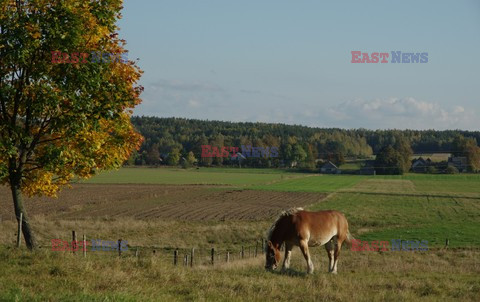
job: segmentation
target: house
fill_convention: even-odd
[[[320,168],[320,172],[322,173],[331,174],[340,174],[341,172],[341,170],[334,164],[330,161],[328,161]]]
[[[359,174],[364,175],[375,175],[375,169],[374,165],[375,161],[373,160],[367,160],[363,163],[365,164],[360,168],[359,173]]]
[[[466,157],[462,157],[452,156],[448,158],[448,166],[452,166],[456,168],[459,172],[467,172],[468,166],[468,161]]]
[[[431,165],[431,160],[429,159],[426,160],[421,157],[413,161],[411,168],[412,171],[418,173],[423,173],[427,172],[427,168]]]

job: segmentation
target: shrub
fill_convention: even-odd
[[[446,174],[455,174],[459,173],[458,169],[456,167],[452,166],[448,166],[446,169]]]

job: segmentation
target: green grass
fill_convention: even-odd
[[[363,176],[345,175],[316,175],[300,178],[283,180],[272,184],[260,185],[252,186],[251,189],[260,190],[284,191],[297,192],[334,192],[338,190],[348,188],[367,178]]]
[[[243,186],[247,185],[267,183],[284,179],[296,177],[301,177],[304,175],[284,172],[283,170],[265,169],[222,169],[218,168],[186,169],[164,168],[122,168],[116,171],[106,171],[88,180],[82,181],[85,183],[110,184],[176,184],[174,185],[188,184],[234,185]]]
[[[311,207],[311,210],[336,209],[344,213],[349,221],[350,229],[359,239],[370,240],[383,240],[388,241],[392,239],[415,240],[427,240],[430,246],[438,247],[443,246],[446,238],[450,239],[451,246],[458,247],[480,247],[480,238],[477,234],[480,229],[480,198],[462,198],[419,196],[412,195],[373,193],[337,193],[330,198]]]
[[[375,179],[383,179],[404,180],[411,181],[415,186],[415,190],[418,192],[427,192],[431,193],[436,192],[469,193],[480,193],[480,174],[465,174],[445,175],[413,174],[414,173],[401,176],[375,176]]]

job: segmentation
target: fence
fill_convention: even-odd
[[[266,240],[262,238],[249,245],[247,244],[242,245],[237,248],[222,249],[218,249],[214,247],[210,248],[189,248],[167,247],[128,246],[128,250],[122,249],[122,242],[125,243],[122,239],[118,239],[115,250],[118,251],[118,256],[122,256],[122,254],[133,255],[138,258],[140,254],[150,254],[154,256],[161,257],[175,266],[187,266],[192,267],[202,265],[213,265],[221,263],[229,263],[235,261],[252,258],[256,258],[261,255],[263,255],[265,250]],[[77,235],[76,231],[72,231],[72,238],[71,247],[67,250],[63,245],[61,249],[55,249],[53,244],[56,239],[52,240],[52,251],[68,251],[74,254],[83,251],[83,257],[87,257],[88,249],[88,243],[86,235],[84,233],[81,241],[77,241]],[[70,242],[57,239],[58,242]]]

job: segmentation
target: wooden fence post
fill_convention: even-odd
[[[176,266],[178,262],[178,250],[177,248],[174,252],[174,265]]]
[[[255,259],[257,257],[258,249],[258,241],[256,241],[254,255]]]
[[[121,245],[122,239],[118,239],[118,253],[120,258],[122,252],[121,247]]]
[[[229,263],[230,253],[228,250],[226,253],[226,262]]]
[[[138,257],[138,246],[135,251],[135,257],[139,258]]]
[[[447,237],[445,244],[445,248],[448,248],[449,243],[449,239]]]
[[[87,247],[86,236],[87,235],[83,234],[83,245],[82,243],[83,249],[83,254],[85,258],[87,254]]]
[[[196,249],[192,248],[191,253],[190,266],[193,267],[194,263],[194,256],[195,250]]]
[[[20,213],[20,216],[18,224],[17,242],[17,248],[19,248],[21,244],[22,230],[23,217],[23,213]]]
[[[74,254],[76,253],[77,245],[77,238],[76,233],[73,229],[72,234],[72,250]]]
[[[241,257],[243,260],[244,256],[244,246],[242,246],[241,249]]]
[[[184,257],[184,266],[188,266],[188,254],[185,254]]]
[[[215,250],[213,247],[211,250],[211,264],[214,265],[215,259]]]

